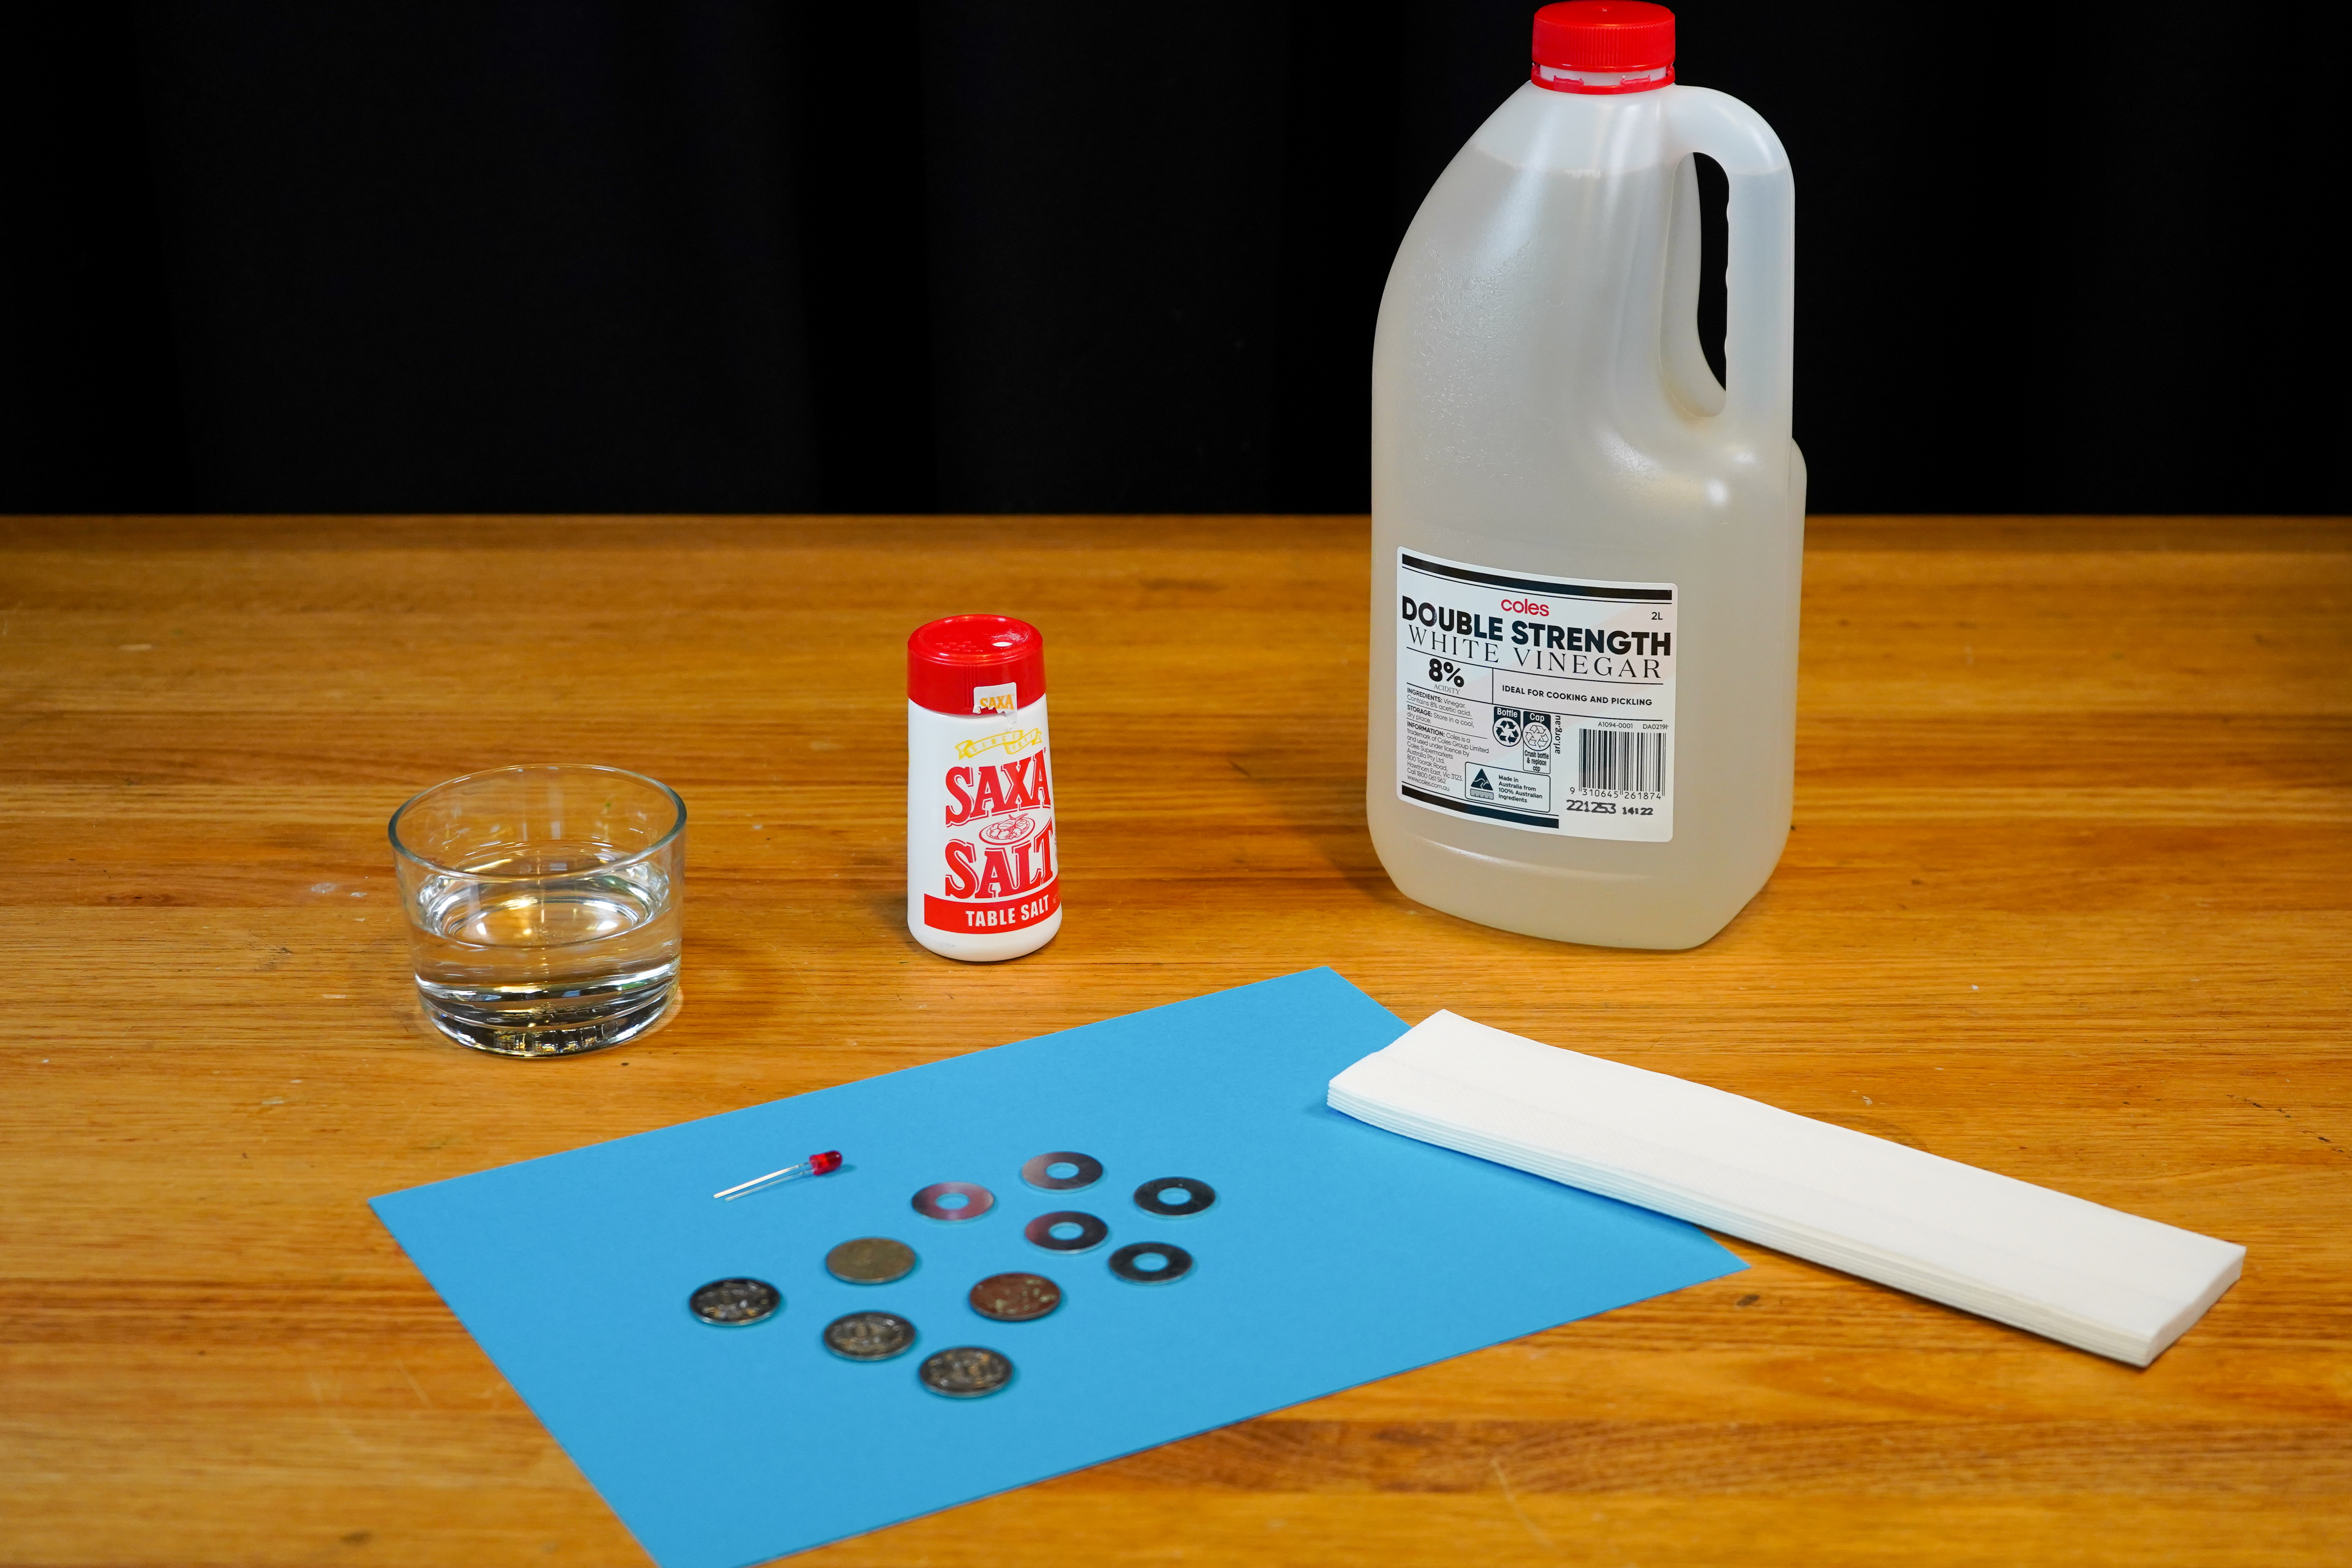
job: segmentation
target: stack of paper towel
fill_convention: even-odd
[[[1330,1081],[1331,1107],[1395,1132],[1495,1161],[1748,1239],[2137,1365],[2147,1365],[2239,1278],[2244,1248],[1680,1079],[1551,1047],[1441,1012]]]

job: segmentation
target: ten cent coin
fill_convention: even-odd
[[[992,1394],[1011,1380],[1013,1369],[1011,1361],[998,1352],[981,1347],[967,1346],[947,1349],[935,1353],[919,1365],[919,1378],[929,1390],[951,1397],[967,1398]]]
[[[908,1321],[893,1313],[879,1311],[860,1311],[838,1318],[825,1327],[822,1338],[828,1351],[853,1361],[868,1362],[888,1360],[905,1352],[915,1342],[916,1330]]]
[[[1025,1321],[1041,1318],[1054,1311],[1061,1302],[1062,1293],[1052,1280],[1034,1273],[1010,1272],[986,1278],[971,1288],[968,1300],[973,1310],[982,1315],[1001,1321]]]
[[[783,1300],[778,1289],[765,1281],[744,1277],[711,1281],[694,1291],[688,1300],[689,1309],[701,1321],[720,1326],[747,1326],[765,1320],[776,1311]]]
[[[836,1245],[825,1257],[825,1268],[836,1278],[846,1282],[867,1284],[890,1283],[906,1276],[916,1266],[917,1255],[909,1246],[893,1238],[871,1237],[854,1239]]]

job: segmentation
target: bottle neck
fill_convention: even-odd
[[[1673,64],[1632,70],[1585,70],[1538,63],[1531,68],[1530,79],[1540,88],[1568,93],[1606,95],[1652,90],[1670,85],[1675,80]]]

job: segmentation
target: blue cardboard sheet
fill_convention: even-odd
[[[663,1568],[736,1568],[963,1502],[1738,1270],[1739,1261],[1687,1224],[1377,1130],[1326,1108],[1328,1079],[1404,1031],[1399,1019],[1324,968],[862,1081],[383,1196],[375,1212],[538,1416]],[[916,1368],[933,1351],[982,1344],[1012,1358],[1015,1377],[993,1395],[950,1400],[921,1386]],[[824,1349],[819,1331],[837,1315],[878,1308],[911,1320],[919,1341],[892,1361],[852,1363]],[[1012,1324],[981,1318],[965,1298],[982,1277],[1017,1270],[1046,1275],[1065,1296],[1050,1317]],[[705,1282],[740,1275],[772,1282],[784,1307],[751,1327],[713,1328],[689,1314],[688,1296]],[[897,1283],[866,1287],[835,1280],[822,1261],[840,1240],[893,1236],[916,1248],[919,1266]],[[1113,1277],[1108,1255],[1132,1241],[1175,1242],[1197,1260],[1184,1279],[1146,1286]],[[1048,1253],[1023,1238],[1028,1219],[1070,1208],[1107,1220],[1110,1238],[1087,1253]],[[1040,1192],[1018,1173],[1032,1155],[1071,1149],[1094,1155],[1107,1173],[1083,1192]],[[918,1189],[949,1179],[987,1186],[996,1206],[974,1221],[929,1220],[909,1206]],[[1217,1202],[1194,1216],[1155,1218],[1134,1202],[1139,1184],[1173,1175],[1211,1183]],[[828,1148],[846,1153],[845,1169],[722,1203],[714,1192]]]

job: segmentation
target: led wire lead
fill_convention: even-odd
[[[712,1194],[715,1198],[730,1201],[737,1197],[800,1177],[826,1174],[837,1169],[843,1164],[843,1157],[838,1151],[817,1153],[802,1163],[775,1171]]]

